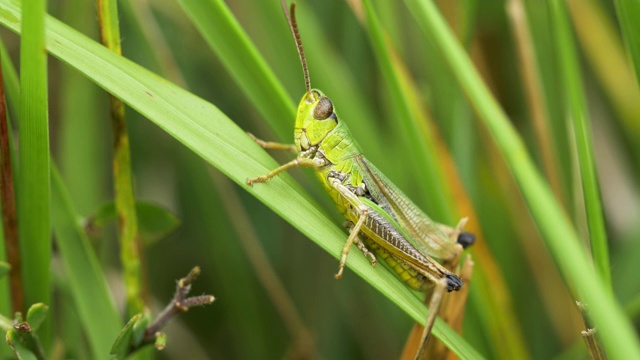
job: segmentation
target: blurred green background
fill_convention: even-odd
[[[426,146],[441,173],[426,175],[413,164],[424,159],[411,138],[412,125],[403,125],[395,96],[390,91],[389,71],[381,68],[360,1],[305,1],[297,2],[300,31],[309,62],[312,85],[331,97],[341,119],[347,122],[366,156],[437,221],[454,225],[459,215],[472,217],[471,231],[482,231],[471,253],[477,265],[466,308],[463,338],[485,358],[582,359],[589,357],[580,334],[585,326],[571,294],[572,284],[564,281],[531,216],[523,196],[489,131],[479,120],[434,40],[424,35],[411,11],[403,2],[379,0],[373,6],[389,42],[394,65],[412,82],[410,104],[419,117],[417,128],[431,143]],[[167,326],[168,346],[150,356],[161,359],[272,358],[383,359],[398,358],[413,322],[402,310],[348,269],[340,282],[333,279],[339,263],[259,201],[153,123],[129,108],[125,109],[130,140],[135,199],[161,206],[177,216],[181,224],[167,235],[145,242],[142,256],[145,302],[154,315],[172,298],[176,281],[197,264],[203,269],[192,294],[212,294],[217,298],[213,305],[189,310]],[[435,1],[487,84],[509,117],[588,249],[589,234],[570,114],[571,93],[567,88],[553,1],[458,1]],[[293,110],[304,91],[302,71],[278,1],[228,0],[226,6],[285,89],[291,115],[265,119],[266,112],[247,93],[263,91],[259,85],[237,80],[251,63],[238,63],[231,34],[220,31],[214,52],[184,7],[174,0],[135,0],[118,2],[123,56],[214,104],[242,129],[268,140],[292,142]],[[640,146],[640,94],[630,55],[626,53],[613,2],[565,1],[569,31],[579,59],[570,65],[582,77],[581,92],[587,105],[609,249],[614,294],[637,331],[640,318],[640,282],[636,281],[640,251]],[[107,94],[69,65],[49,57],[49,111],[51,151],[78,214],[87,220],[112,199],[112,137]],[[82,333],[55,247],[52,265],[55,358],[92,358]],[[125,301],[115,223],[110,222],[90,240],[117,304],[122,308]],[[91,1],[49,0],[47,13],[99,42],[96,5]],[[308,168],[290,172],[336,225],[343,221]],[[18,64],[20,38],[4,29],[0,34],[14,63]],[[198,14],[215,27],[229,20],[214,12]],[[280,164],[292,158],[291,154],[272,153]],[[437,185],[444,180],[449,190]]]

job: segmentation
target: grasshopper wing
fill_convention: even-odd
[[[445,261],[456,258],[461,249],[459,245],[445,233],[439,225],[432,220],[421,210],[372,164],[362,156],[358,155],[353,158],[361,167],[362,179],[372,198],[379,206],[390,214],[398,224],[404,228],[411,236],[413,245],[419,250],[425,254]]]

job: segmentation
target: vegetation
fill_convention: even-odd
[[[111,358],[110,352],[142,358],[398,358],[414,321],[424,321],[426,311],[420,294],[413,293],[382,266],[372,267],[358,251],[351,252],[346,273],[339,282],[332,279],[346,234],[340,216],[309,169],[295,170],[251,189],[244,183],[290,159],[291,154],[267,154],[245,134],[249,131],[264,139],[291,143],[295,108],[304,91],[302,71],[278,1],[167,0],[118,2],[108,2],[23,0],[25,10],[12,0],[0,0],[1,54],[8,127],[0,127],[0,191],[3,222],[0,245],[0,324],[12,346],[0,346],[0,355],[10,358],[15,350],[25,358]],[[312,86],[330,96],[342,121],[346,121],[366,156],[436,221],[454,226],[462,216],[470,219],[466,229],[477,234],[476,244],[467,251],[475,263],[461,336],[440,320],[433,334],[461,358],[542,359],[583,359],[589,355],[580,331],[595,327],[595,340],[611,359],[639,358],[640,283],[636,281],[640,239],[640,86],[640,6],[625,0],[604,4],[591,0],[507,1],[348,1],[298,2],[298,21],[310,68]],[[112,127],[114,106],[109,94],[125,103],[125,120]],[[163,310],[166,304],[185,303],[186,314]]]

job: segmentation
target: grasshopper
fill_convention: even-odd
[[[342,277],[350,249],[355,244],[374,266],[379,258],[383,259],[402,281],[413,290],[424,292],[434,288],[429,307],[429,313],[422,336],[420,349],[417,356],[421,355],[433,325],[445,289],[450,292],[460,289],[463,285],[462,279],[446,268],[455,266],[464,248],[474,242],[475,238],[472,234],[461,231],[467,219],[462,219],[455,228],[435,223],[362,155],[345,123],[338,117],[331,100],[319,90],[311,88],[309,72],[295,16],[295,3],[288,12],[285,0],[281,0],[284,13],[295,42],[303,69],[306,91],[298,106],[294,132],[295,145],[265,142],[249,134],[264,149],[290,150],[298,154],[295,159],[262,176],[247,180],[248,185],[264,182],[293,167],[313,167],[318,177],[344,217],[350,233],[342,251],[336,280]]]

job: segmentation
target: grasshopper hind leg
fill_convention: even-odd
[[[435,284],[431,298],[429,302],[428,313],[424,328],[422,334],[419,347],[414,359],[417,360],[424,359],[425,350],[430,337],[432,329],[435,323],[436,317],[439,312],[440,305],[441,305],[445,289],[451,291],[449,281],[451,280],[449,276],[447,278],[443,278]],[[462,283],[458,277],[454,275],[457,280]]]

